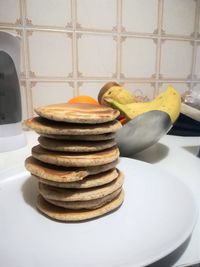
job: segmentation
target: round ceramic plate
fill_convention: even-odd
[[[0,181],[0,256],[1,266],[12,267],[36,267],[55,267],[74,266],[78,267],[113,266],[145,266],[162,258],[180,246],[191,234],[197,217],[197,208],[190,190],[178,179],[147,163],[125,158],[121,158],[118,168],[125,173],[125,200],[121,207],[114,212],[94,220],[78,223],[62,223],[51,220],[39,213],[35,208],[35,202],[37,194],[37,182],[26,172]]]

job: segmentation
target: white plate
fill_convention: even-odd
[[[197,216],[197,208],[191,192],[182,182],[150,164],[122,157],[118,166],[125,174],[125,200],[122,206],[116,211],[106,216],[90,221],[79,223],[60,223],[49,219],[40,214],[35,208],[35,200],[37,193],[36,181],[26,173],[14,176],[0,181],[0,260],[1,266],[12,267],[42,267],[46,266],[51,267],[86,267],[143,266],[159,260],[180,246],[191,235]]]

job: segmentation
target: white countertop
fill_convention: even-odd
[[[197,157],[200,145],[200,137],[185,137],[165,135],[158,143],[146,150],[133,156],[134,159],[138,159],[158,166],[163,169],[176,176],[189,186],[196,198],[197,202],[200,208],[200,158]],[[0,179],[6,175],[11,175],[19,171],[25,170],[24,165],[24,161],[31,153],[31,147],[37,143],[37,135],[31,131],[27,131],[26,134],[28,143],[26,147],[10,152],[0,153]],[[190,264],[200,262],[200,217],[194,229],[192,237],[187,248],[183,254],[179,259],[174,266],[183,266],[190,263]]]

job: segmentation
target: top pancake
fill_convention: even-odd
[[[91,104],[80,103],[72,104],[67,103],[63,103],[61,104],[57,104],[36,108],[35,111],[39,116],[55,121],[59,121],[75,123],[88,124],[94,124],[107,122],[112,121],[118,117],[120,113],[119,111],[106,106]]]

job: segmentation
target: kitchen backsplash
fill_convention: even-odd
[[[21,88],[23,107],[23,118],[32,117],[34,107],[59,102],[65,102],[70,98],[78,94],[85,94],[97,97],[99,89],[108,81],[114,80],[123,85],[137,95],[150,99],[154,98],[158,93],[165,89],[168,84],[172,84],[182,93],[189,90],[200,90],[200,0],[85,0],[0,0],[0,30],[11,32],[21,36]]]

